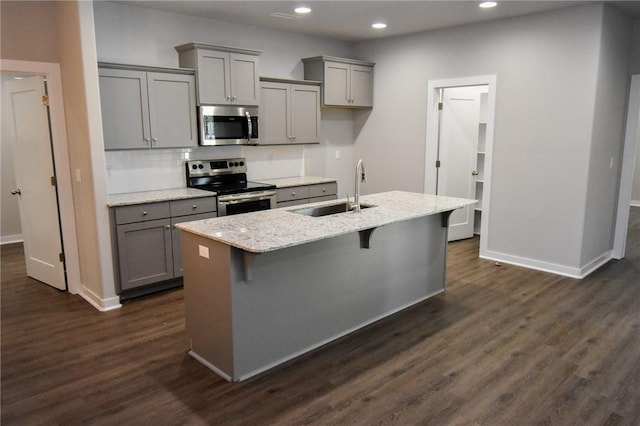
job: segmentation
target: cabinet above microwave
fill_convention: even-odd
[[[197,94],[197,101],[199,105],[225,105],[258,106],[260,93],[259,76],[259,57],[261,51],[197,43],[189,43],[174,47],[179,56],[179,67],[196,68]]]

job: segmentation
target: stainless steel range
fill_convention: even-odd
[[[223,216],[270,209],[275,207],[276,201],[275,185],[247,181],[247,170],[245,158],[234,158],[232,159],[198,160],[186,162],[186,181],[188,187],[217,192],[217,200],[218,216]]]

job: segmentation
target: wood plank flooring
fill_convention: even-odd
[[[450,244],[447,292],[244,383],[228,383],[186,355],[189,345],[185,334],[183,291],[175,290],[132,301],[116,311],[100,313],[77,296],[58,291],[26,277],[21,245],[2,246],[1,298],[1,425],[151,424],[160,425],[536,425],[640,425],[640,207],[632,209],[626,259],[611,262],[582,281],[478,259],[478,238]]]

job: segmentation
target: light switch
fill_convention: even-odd
[[[340,152],[341,151],[337,150],[335,152],[335,159],[338,160],[340,159]]]
[[[81,170],[79,169],[75,169],[75,178],[77,183],[81,183],[82,180],[81,175]]]
[[[204,258],[209,259],[210,257],[209,252],[209,248],[205,246],[199,245],[199,255]]]

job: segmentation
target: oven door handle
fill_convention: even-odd
[[[276,191],[264,191],[260,192],[255,192],[247,194],[226,195],[222,196],[218,196],[218,200],[220,203],[233,204],[252,201],[262,200],[270,198],[276,195]]]
[[[248,111],[245,111],[248,126],[247,143],[250,143],[252,134],[252,125],[251,116]]]

